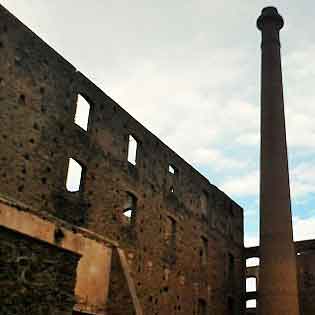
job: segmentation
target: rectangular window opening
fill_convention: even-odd
[[[77,162],[77,161],[72,158],[69,159],[67,178],[66,181],[66,189],[70,192],[77,192],[81,190],[82,190],[82,178],[83,168],[80,163]]]
[[[87,131],[88,127],[89,117],[90,109],[90,105],[86,99],[80,94],[78,94],[77,101],[76,113],[75,114],[74,122],[84,130]]]
[[[249,299],[251,300],[247,300],[246,303],[246,309],[252,309],[257,307],[257,303],[256,299]]]
[[[257,282],[255,277],[248,277],[250,278],[246,278],[246,292],[256,292],[256,288]]]
[[[138,143],[136,139],[131,135],[129,135],[128,152],[128,160],[132,165],[136,165],[137,151]]]
[[[250,257],[252,258],[247,258],[246,261],[246,267],[252,267],[259,266],[260,262],[260,259],[257,257]]]

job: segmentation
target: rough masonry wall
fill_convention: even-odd
[[[24,314],[41,315],[67,315],[71,314],[74,303],[74,288],[76,275],[75,271],[79,256],[75,254],[7,229],[0,226],[0,313],[8,315]]]
[[[315,314],[315,251],[308,252],[301,252],[297,257],[298,270],[299,288],[299,295],[301,315],[311,315]]]
[[[2,127],[0,137],[0,192],[23,202],[35,209],[48,211],[58,217],[118,241],[127,252],[137,286],[137,292],[146,311],[164,314],[198,314],[205,303],[208,311],[223,314],[241,311],[244,303],[243,215],[241,208],[147,130],[97,87],[5,10],[0,5],[0,122]],[[65,186],[69,157],[77,160],[84,168],[81,191],[75,193],[67,191]],[[78,94],[84,96],[91,106],[87,133],[73,122]],[[137,198],[136,212],[130,225],[123,214],[127,191]],[[129,134],[139,142],[135,167],[127,161]],[[173,175],[168,171],[169,164],[174,165],[177,171]],[[173,237],[169,235],[169,222],[173,222]],[[206,206],[201,202],[203,193],[207,196]]]
[[[126,277],[123,269],[121,263],[117,250],[113,250],[112,261],[110,274],[109,295],[108,302],[106,308],[106,313],[113,315],[122,315],[120,314],[128,315],[132,315],[136,314],[136,310],[133,302],[130,290],[128,286]]]
[[[297,255],[297,271],[298,281],[299,297],[300,315],[313,315],[315,312],[315,240],[307,240],[295,242],[295,244]],[[248,300],[255,299],[259,300],[259,265],[257,266],[247,267],[246,272],[246,278],[255,277],[256,279],[257,287],[255,292],[247,292],[246,297]],[[245,248],[245,254],[246,258],[260,257],[259,247],[253,247],[251,248]],[[247,309],[246,312],[247,315],[253,315],[257,314],[257,309]]]

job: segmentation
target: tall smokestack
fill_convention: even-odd
[[[262,55],[261,90],[261,137],[260,192],[260,275],[258,309],[259,315],[299,315],[296,263],[296,256],[293,239],[291,207],[289,181],[287,152],[282,79],[279,32],[285,22],[274,7],[265,7],[257,21],[257,27],[262,33],[262,42],[261,47]]]

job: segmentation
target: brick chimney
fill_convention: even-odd
[[[284,110],[282,77],[279,32],[284,23],[276,8],[272,7],[265,7],[257,21],[257,27],[262,33],[261,51],[262,55],[261,72],[261,121],[260,186],[260,275],[258,307],[258,315],[299,315],[299,310],[296,263],[296,257],[293,240],[292,221],[289,180]]]

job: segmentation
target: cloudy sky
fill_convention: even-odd
[[[276,5],[285,20],[285,26],[281,32],[283,73],[284,77],[287,132],[295,240],[315,237],[315,125],[313,121],[315,114],[315,24],[313,16],[314,1],[285,0],[281,1],[232,0],[132,0],[0,0],[3,5],[87,76],[132,115],[208,178],[214,184],[227,193],[245,209],[246,245],[254,245],[258,240],[259,129],[260,34],[254,25],[263,6]]]

